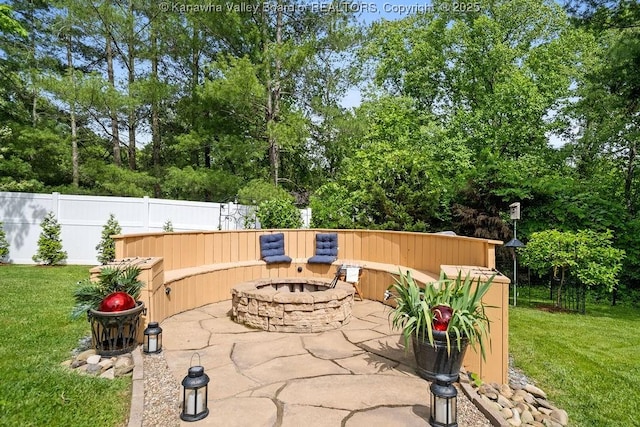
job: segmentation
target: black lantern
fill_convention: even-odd
[[[151,353],[157,353],[161,352],[162,348],[162,330],[159,326],[158,322],[150,322],[147,327],[144,331],[143,352],[148,354]]]
[[[430,425],[434,427],[457,427],[457,390],[448,379],[446,375],[436,375],[436,381],[431,384],[430,388],[431,394],[430,421]]]
[[[185,421],[198,421],[208,416],[209,412],[207,405],[209,377],[204,372],[204,366],[191,366],[188,371],[188,375],[182,380],[183,392],[183,409],[180,418]]]

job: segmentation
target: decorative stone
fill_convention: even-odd
[[[99,375],[102,371],[102,367],[100,365],[96,364],[87,364],[86,371],[87,374],[95,375]]]
[[[111,359],[104,359],[99,362],[99,364],[102,368],[103,373],[104,372],[114,366],[115,361]]]
[[[512,410],[508,408],[503,408],[500,412],[504,418],[504,419],[508,419],[507,420],[513,416]]]
[[[100,363],[101,357],[100,355],[91,355],[86,359],[87,363],[91,365]]]
[[[507,425],[518,427],[565,427],[568,423],[568,417],[566,411],[557,408],[546,399],[546,392],[526,382],[524,375],[517,377],[518,381],[514,383],[510,373],[511,386],[505,384],[487,383],[480,384],[476,389],[479,398],[475,400],[478,406],[484,406],[487,410],[495,408],[504,421],[499,422],[499,425]]]
[[[511,418],[507,421],[513,426],[520,426],[522,423],[520,415],[518,411],[516,410],[512,410],[512,418]]]
[[[110,379],[114,379],[115,377],[115,370],[111,368],[112,369],[108,369],[101,374],[100,373],[100,378]]]
[[[568,424],[568,415],[565,410],[560,409],[556,409],[552,411],[550,415],[551,419],[565,426]]]
[[[504,384],[500,386],[500,394],[506,398],[509,399],[513,396],[513,390],[508,385]]]
[[[524,410],[521,415],[521,419],[524,424],[529,424],[534,421],[534,418],[532,414],[529,410]]]
[[[533,396],[538,397],[545,399],[547,398],[547,397],[546,393],[537,387],[534,386],[530,384],[526,384],[524,388],[524,390],[532,394]]]
[[[559,409],[557,408],[545,399],[536,399],[536,403],[541,407],[547,408],[552,410]]]
[[[511,401],[501,394],[499,396],[498,394],[497,403],[499,404],[504,408],[511,408],[513,407],[513,403]]]
[[[126,354],[117,358],[114,367],[115,372],[114,373],[115,377],[121,377],[133,371],[134,365],[132,356],[130,354]]]
[[[70,366],[72,369],[76,369],[82,366],[87,364],[86,359],[84,360],[77,360],[77,359],[73,361]]]
[[[80,361],[86,361],[89,356],[96,355],[96,353],[95,349],[88,349],[78,354],[75,358],[75,360]]]
[[[487,393],[486,392],[486,396],[490,399],[495,401],[498,400],[498,394],[492,391]]]

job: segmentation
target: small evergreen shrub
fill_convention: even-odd
[[[62,243],[60,235],[61,231],[61,227],[54,215],[53,212],[49,212],[42,221],[41,226],[42,230],[38,240],[38,249],[36,254],[32,257],[33,261],[47,265],[54,265],[59,264],[66,260],[67,254],[63,249]]]
[[[6,238],[6,235],[3,226],[3,224],[4,223],[0,222],[0,263],[5,261],[8,257],[9,253],[9,244]]]
[[[302,228],[302,220],[300,212],[291,199],[287,198],[279,198],[277,199],[269,200],[261,203],[258,207],[256,215],[260,222],[262,228]]]
[[[118,222],[113,214],[110,214],[108,221],[103,227],[101,239],[96,248],[98,252],[97,258],[100,263],[104,265],[114,260],[115,258],[115,242],[110,236],[120,234],[122,230]]]
[[[163,231],[166,232],[172,232],[174,231],[173,227],[172,222],[171,220],[167,220],[164,224],[163,227]]]

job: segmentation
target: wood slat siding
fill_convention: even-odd
[[[115,236],[116,258],[155,257],[154,265],[143,278],[148,285],[143,291],[141,297],[147,307],[145,325],[148,320],[161,321],[175,314],[203,305],[231,299],[230,288],[239,283],[266,277],[316,277],[333,278],[337,266],[309,264],[305,261],[315,253],[315,234],[322,232],[334,232],[338,234],[338,260],[352,260],[363,263],[372,262],[416,269],[438,277],[441,265],[462,265],[495,268],[495,246],[503,242],[483,239],[422,233],[363,230],[300,229],[296,230],[254,230],[151,233]],[[488,352],[486,362],[473,350],[469,348],[464,364],[468,370],[479,373],[485,381],[507,383],[508,355],[508,282],[495,284],[484,298],[485,303],[496,307],[487,309],[491,322],[491,348]],[[260,258],[259,235],[278,232],[285,233],[285,252],[297,262],[287,265],[268,265],[264,264],[225,268],[201,273],[165,284],[164,272],[215,264],[254,261]],[[391,272],[364,268],[360,282],[364,299],[382,301],[384,292],[393,281]],[[166,285],[171,288],[170,295],[165,294]]]

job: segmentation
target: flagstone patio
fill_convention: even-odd
[[[201,364],[210,378],[208,403],[210,415],[195,424],[210,426],[386,426],[428,426],[429,410],[429,383],[415,375],[413,353],[405,351],[401,334],[390,329],[387,307],[380,303],[366,300],[355,302],[351,321],[339,330],[305,334],[270,332],[252,329],[232,321],[228,315],[232,305],[230,300],[194,309],[171,317],[162,322],[164,357],[175,380],[180,383],[191,365]],[[491,425],[488,421],[460,391],[459,396],[460,426]]]

